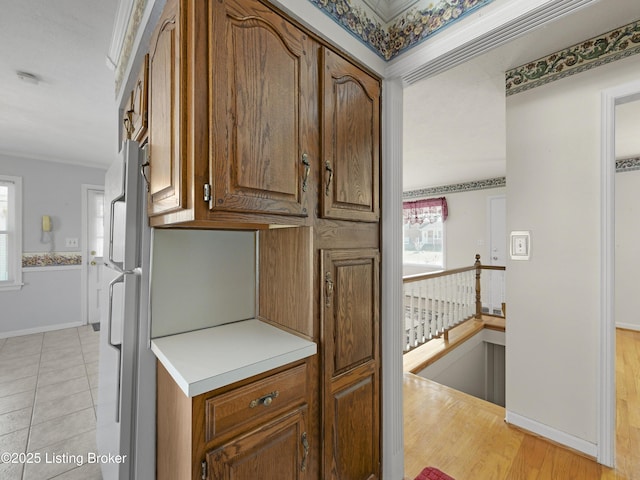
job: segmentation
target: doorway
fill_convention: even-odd
[[[507,236],[506,225],[506,195],[497,195],[488,197],[489,233],[489,251],[490,255],[489,264],[493,266],[506,266],[507,255],[506,252],[506,240]],[[493,314],[504,315],[503,311],[505,294],[504,290],[505,280],[505,271],[485,271],[489,274],[490,284],[489,313]]]
[[[601,262],[602,268],[600,296],[601,301],[600,336],[600,359],[598,385],[599,396],[598,462],[611,467],[615,465],[616,402],[615,367],[615,339],[616,335],[615,298],[615,206],[616,106],[640,100],[640,82],[636,81],[606,90],[602,92],[602,128],[601,179]]]
[[[640,310],[640,298],[637,294],[637,273],[640,266],[640,251],[637,247],[637,240],[640,236],[640,194],[640,137],[637,133],[640,129],[640,100],[616,105],[615,118],[615,151],[616,163],[615,186],[615,323],[617,327],[633,330],[640,330],[640,319],[637,314]]]
[[[102,283],[104,231],[103,221],[104,217],[104,187],[95,185],[82,185],[82,243],[83,247],[82,264],[82,317],[85,324],[100,325],[100,307]]]

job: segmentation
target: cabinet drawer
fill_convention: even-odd
[[[214,437],[242,426],[250,422],[255,423],[266,421],[285,410],[304,403],[307,389],[307,380],[306,363],[293,368],[212,398],[205,400],[206,443],[211,441]]]

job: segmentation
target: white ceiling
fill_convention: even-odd
[[[116,155],[118,119],[116,110],[113,72],[107,68],[106,56],[108,52],[118,0],[3,0],[0,22],[0,154],[22,157],[106,167]],[[504,71],[562,48],[640,18],[640,2],[636,0],[602,0],[594,5],[485,55],[430,79],[423,80],[405,89],[405,190],[494,177],[504,175]],[[412,0],[367,0],[369,4],[388,11],[411,4]],[[18,79],[16,71],[29,71],[42,79],[37,86]]]
[[[640,2],[636,0],[601,0],[571,15],[560,18],[529,34],[436,76],[418,82],[404,89],[404,116],[403,187],[404,191],[504,176],[506,171],[505,134],[505,88],[504,71],[511,69],[640,19]],[[626,121],[618,122],[617,127],[620,131],[619,139],[639,138],[630,130],[640,128],[640,102],[636,102],[638,107],[625,110]],[[618,149],[622,157],[637,153],[637,148],[623,142]]]
[[[385,22],[389,22],[394,18],[406,10],[417,4],[421,0],[362,0]]]
[[[0,126],[0,153],[14,157],[23,157],[104,167],[111,163],[117,152],[117,118],[114,87],[114,73],[107,68],[106,55],[109,47],[118,0],[2,0],[0,18]],[[15,71],[27,71],[39,77],[40,83],[35,85],[19,79]]]

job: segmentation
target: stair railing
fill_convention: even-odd
[[[423,344],[434,338],[444,337],[447,342],[449,331],[456,326],[473,318],[481,319],[482,315],[505,316],[504,285],[505,266],[485,266],[480,263],[480,254],[476,254],[473,266],[403,277],[404,323],[406,335],[405,352]],[[489,271],[488,275],[482,276],[483,269]]]

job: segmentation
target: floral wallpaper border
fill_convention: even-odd
[[[498,177],[496,178],[488,179],[470,182],[460,183],[449,185],[425,188],[403,192],[403,200],[428,197],[454,193],[464,192],[487,189],[506,187],[506,177]]]
[[[640,157],[631,157],[633,158],[617,159],[616,162],[616,172],[620,173],[621,172],[626,172],[631,171],[640,170]]]
[[[72,266],[77,266],[82,264],[82,256],[80,253],[72,252],[39,252],[37,253],[24,253],[22,256],[22,268],[47,267]]]
[[[448,193],[448,194],[455,193],[487,189],[506,187],[506,177],[495,178],[470,182],[460,183],[450,185],[431,187],[403,192],[403,200],[436,196]],[[640,170],[640,156],[616,160],[616,173]]]
[[[411,8],[386,24],[361,0],[307,0],[360,40],[385,60],[389,60],[430,37],[437,32],[457,21],[475,10],[492,2],[494,0],[441,0],[435,3],[429,1],[424,8],[417,7]]]
[[[505,76],[507,96],[522,92],[583,71],[640,53],[640,20],[629,24],[562,50],[515,68],[506,72]]]
[[[128,23],[119,60],[115,72],[115,89],[116,95],[120,91],[124,78],[125,71],[130,59],[133,49],[135,38],[141,23],[143,14],[146,6],[147,0],[134,0],[131,16]]]

